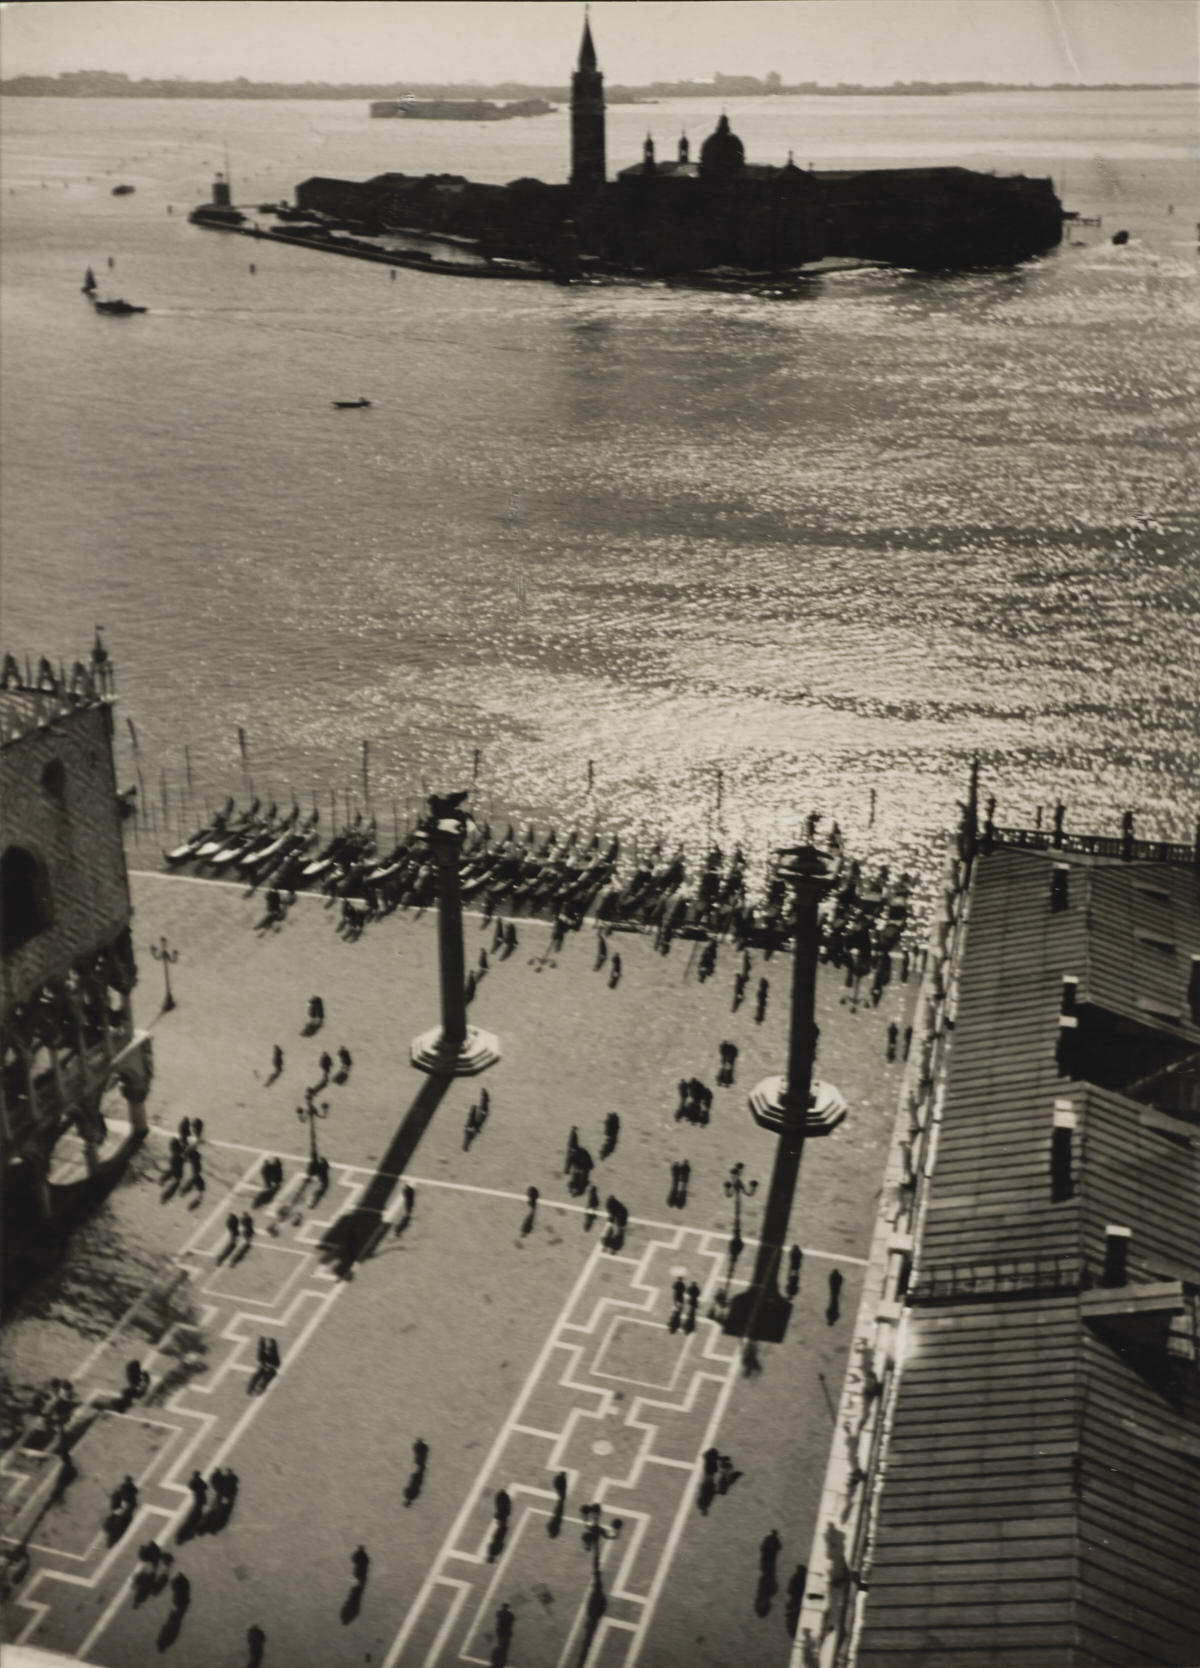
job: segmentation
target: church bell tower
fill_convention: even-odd
[[[585,24],[577,67],[572,78],[571,117],[571,185],[578,190],[593,191],[604,185],[606,177],[605,140],[605,111],[602,74],[597,67],[596,54],[590,31],[590,23],[585,12]]]

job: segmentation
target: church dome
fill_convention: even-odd
[[[715,131],[705,139],[701,147],[700,158],[701,175],[707,177],[728,178],[737,174],[744,164],[744,145],[732,132],[726,115],[722,114]]]

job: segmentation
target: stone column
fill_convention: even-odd
[[[414,1038],[410,1055],[416,1068],[435,1074],[466,1075],[476,1074],[497,1061],[501,1054],[496,1036],[467,1024],[461,893],[459,874],[464,827],[461,817],[438,818],[425,831],[437,873],[439,970],[441,1005],[441,1025]]]
[[[822,1133],[834,1126],[809,1107],[818,1031],[815,1021],[816,980],[819,943],[818,904],[833,882],[827,859],[811,845],[780,852],[779,874],[793,895],[794,944],[787,1076],[764,1079],[751,1093],[750,1106],[756,1117],[780,1129],[765,1203],[757,1256],[750,1286],[731,1306],[727,1330],[748,1333],[750,1337],[771,1335],[785,1319],[788,1306],[778,1290],[778,1270],[797,1182],[806,1133]]]

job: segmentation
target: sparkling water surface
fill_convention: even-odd
[[[161,814],[164,777],[172,827],[228,788],[327,800],[331,788],[362,796],[362,740],[369,739],[371,799],[388,829],[430,788],[466,783],[479,748],[477,803],[485,812],[702,844],[713,834],[760,852],[794,836],[810,807],[837,817],[860,849],[926,868],[977,751],[1001,821],[1027,822],[1061,795],[1070,827],[1116,829],[1127,805],[1147,838],[1191,838],[1200,774],[1200,575],[1196,441],[1200,186],[1190,94],[1038,94],[911,98],[795,98],[727,101],[750,158],[830,167],[936,161],[1053,177],[1068,206],[1104,224],[1068,228],[1062,251],[1013,271],[939,278],[867,269],[826,274],[788,301],[636,285],[585,289],[422,276],[187,226],[229,144],[236,200],[250,208],[312,174],[447,171],[485,179],[564,176],[566,115],[494,125],[370,121],[361,103],[6,100],[4,113],[3,645],[73,660],[101,621],[118,668],[122,724],[117,769]],[[665,156],[682,126],[699,141],[720,111],[702,99],[609,111],[609,169],[635,161],[648,125]],[[108,292],[151,308],[131,320],[96,316],[77,290],[89,263]],[[362,394],[373,408],[339,413],[330,401]],[[187,744],[195,789],[181,809]]]

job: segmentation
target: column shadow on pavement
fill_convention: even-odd
[[[338,1278],[350,1278],[354,1263],[370,1255],[383,1228],[383,1214],[453,1078],[450,1074],[424,1077],[420,1090],[404,1116],[357,1205],[332,1222],[319,1247],[323,1260],[333,1263]]]

